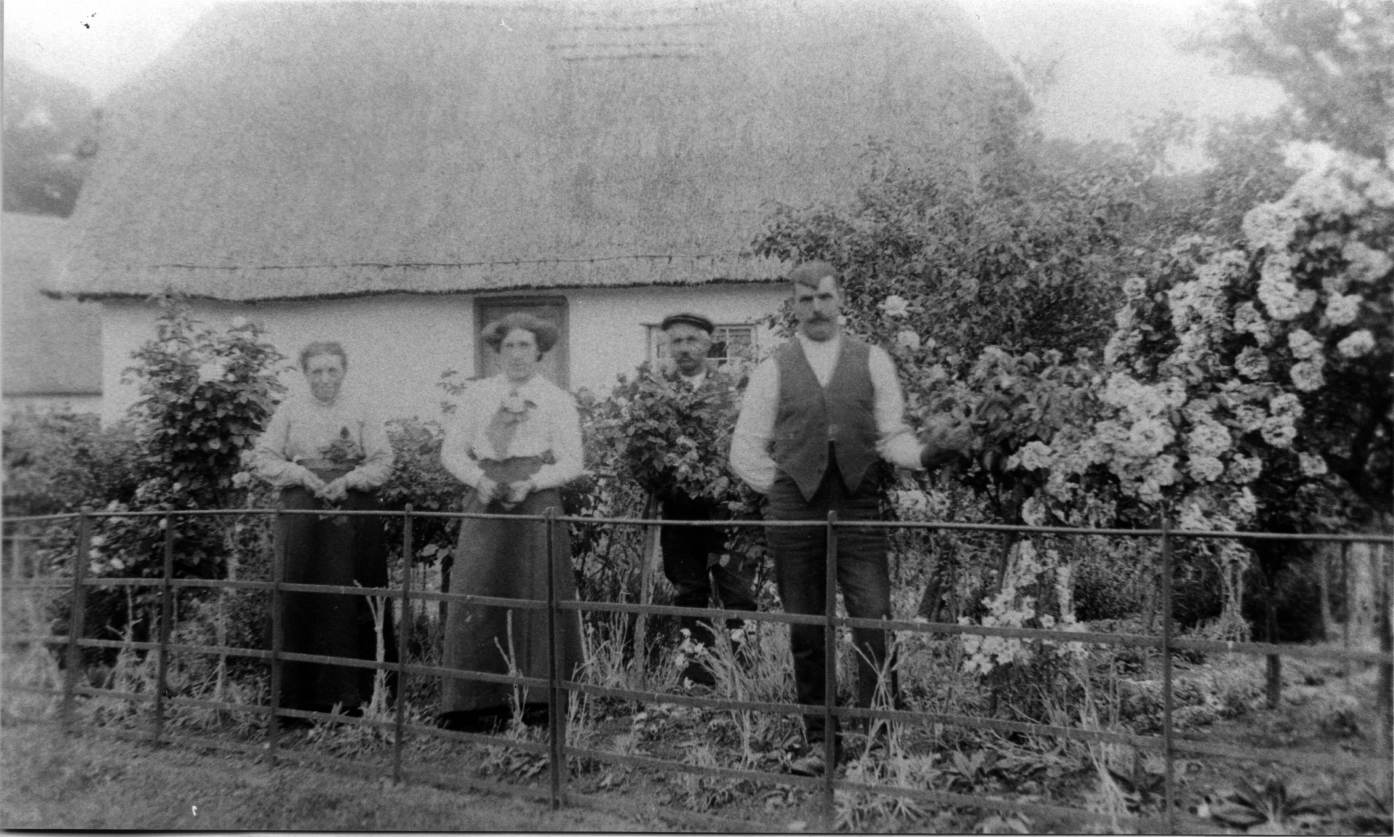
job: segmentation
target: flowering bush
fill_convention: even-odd
[[[1108,469],[1124,493],[1150,505],[1171,502],[1185,528],[1306,528],[1330,523],[1336,504],[1364,503],[1366,514],[1381,507],[1390,491],[1391,388],[1394,263],[1385,252],[1394,244],[1394,177],[1380,164],[1343,154],[1309,152],[1289,162],[1312,167],[1282,200],[1255,208],[1244,220],[1245,247],[1234,248],[1194,236],[1177,241],[1151,279],[1131,278],[1104,356],[1109,374],[1100,395],[1105,410],[1097,422],[1069,429],[1030,462],[1059,472],[1044,494],[1058,508],[1072,503],[1070,483],[1095,466]],[[1293,502],[1303,492],[1325,494],[1327,503]]]

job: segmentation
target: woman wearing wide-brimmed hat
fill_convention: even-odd
[[[247,460],[253,472],[281,490],[281,509],[318,510],[321,514],[282,515],[274,537],[285,583],[340,586],[387,587],[386,544],[381,518],[332,514],[336,510],[380,510],[374,491],[392,474],[393,454],[384,425],[373,405],[340,390],[349,367],[345,350],[336,342],[313,342],[303,349],[299,358],[310,392],[290,397],[279,405]],[[367,598],[353,594],[285,591],[281,596],[284,649],[289,652],[374,660],[377,643],[375,623]],[[327,713],[336,707],[351,714],[366,706],[372,697],[375,672],[371,669],[298,661],[284,662],[280,706]],[[386,661],[396,660],[389,603],[384,602],[383,624]],[[304,724],[306,719],[282,719],[285,725]]]
[[[514,516],[545,514],[549,507],[561,512],[560,487],[583,473],[580,419],[571,395],[539,375],[539,362],[558,340],[555,325],[526,313],[514,313],[486,326],[482,336],[499,356],[501,373],[471,385],[456,424],[448,430],[442,449],[442,465],[469,487],[463,511]],[[560,599],[577,598],[566,526],[556,524],[549,555],[545,523],[534,519],[464,519],[447,592],[546,602],[550,572]],[[460,670],[504,674],[512,670],[529,677],[546,678],[549,674],[547,610],[480,604],[447,603],[443,666]],[[442,687],[441,723],[450,728],[478,731],[496,729],[517,706],[527,721],[545,718],[546,690],[446,676]],[[558,673],[571,680],[582,660],[579,613],[560,613]]]

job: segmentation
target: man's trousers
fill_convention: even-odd
[[[718,527],[665,526],[661,530],[660,540],[665,575],[675,589],[674,606],[704,608],[713,607],[713,587],[720,606],[730,610],[752,611],[757,608],[752,589],[752,577],[744,555],[725,555],[725,529]],[[662,511],[664,520],[687,520],[692,521],[721,519],[717,505],[711,501],[677,495],[662,498]],[[683,615],[680,626],[688,630],[693,641],[710,645],[713,638],[704,624],[707,620]],[[739,627],[740,619],[728,619],[727,628]]]
[[[879,528],[839,528],[836,533],[836,578],[848,616],[855,618],[882,619],[891,617],[886,530]],[[778,591],[786,613],[824,615],[826,607],[826,527],[766,527],[767,543],[773,556]],[[835,511],[839,521],[879,520],[879,479],[874,470],[853,493],[846,489],[831,455],[828,468],[812,500],[806,502],[793,480],[781,473],[768,494],[767,520],[805,520],[826,522],[829,511]],[[790,638],[798,703],[822,705],[825,698],[825,628],[817,625],[790,625]],[[853,628],[852,636],[858,659],[857,705],[870,708],[875,695],[880,671],[887,656],[887,632],[881,629]],[[817,714],[804,716],[809,741],[825,739],[824,718]],[[896,699],[895,677],[887,684],[890,701]]]

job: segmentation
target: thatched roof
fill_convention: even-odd
[[[5,212],[0,221],[0,274],[3,278],[0,323],[3,335],[3,391],[6,396],[71,395],[91,395],[101,393],[101,330],[98,305],[46,298],[39,290],[42,284],[52,281],[69,239],[70,223],[58,217]]]
[[[628,0],[606,6],[437,3],[235,3],[217,7],[141,78],[108,101],[97,163],[74,216],[82,234],[59,290],[82,295],[143,295],[169,287],[194,295],[236,300],[379,293],[769,280],[780,267],[748,256],[770,200],[796,204],[847,197],[864,173],[858,162],[868,140],[892,140],[958,155],[976,154],[991,103],[1022,96],[999,59],[949,0],[690,2]]]

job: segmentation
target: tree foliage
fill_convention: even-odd
[[[22,62],[7,59],[4,63],[3,153],[5,168],[3,205],[5,211],[68,216],[72,211],[96,148],[95,140],[96,120],[91,94],[79,87],[40,73]]]
[[[1262,0],[1252,3],[1231,1],[1210,31],[1199,38],[1197,45],[1228,58],[1235,70],[1272,79],[1282,85],[1292,104],[1285,117],[1298,138],[1319,141],[1374,159],[1386,160],[1394,130],[1394,6],[1384,0]]]
[[[1137,254],[1127,240],[1145,199],[1141,189],[1152,163],[1116,147],[1100,145],[1070,153],[1018,127],[1019,135],[977,172],[953,169],[903,157],[883,147],[868,152],[869,178],[848,206],[774,207],[754,249],[761,254],[789,260],[824,259],[840,267],[850,327],[863,333],[879,299],[899,295],[934,316],[917,320],[920,336],[951,345],[970,357],[990,344],[1012,351],[1073,350],[1101,344],[1120,261],[1126,264]]]

